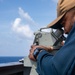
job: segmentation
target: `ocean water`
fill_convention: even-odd
[[[0,63],[8,63],[13,62],[17,62],[21,59],[25,57],[0,57]]]

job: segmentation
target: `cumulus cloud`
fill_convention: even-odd
[[[30,28],[29,25],[22,25],[21,22],[21,18],[16,18],[13,23],[13,28],[12,26],[13,30],[14,31],[18,34],[22,36],[25,36],[27,38],[32,38],[33,34],[33,32]]]
[[[12,24],[12,28],[15,33],[21,37],[24,37],[28,39],[33,39],[33,31],[30,26],[35,24],[35,22],[30,15],[26,12],[20,7],[18,12],[20,17],[19,18],[15,18],[15,19]]]
[[[35,24],[34,20],[31,18],[31,16],[20,7],[19,8],[19,15],[23,18],[30,23]]]

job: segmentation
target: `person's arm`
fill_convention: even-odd
[[[52,63],[51,63],[52,61],[51,60],[52,60],[53,55],[48,52],[48,50],[50,51],[51,50],[52,51],[53,50],[53,47],[35,46],[33,45],[31,46],[31,49],[30,49],[30,54],[29,54],[29,57],[31,60],[33,60],[33,61],[37,61],[37,72],[38,72],[38,74],[43,75],[43,72],[45,75],[48,75],[53,73],[54,74],[54,71],[56,73],[56,70],[54,70],[52,71],[52,69],[54,69],[54,67],[52,66]],[[33,53],[34,53],[34,51],[36,50],[36,48],[38,49],[39,48],[43,49],[39,52],[39,54],[38,54],[36,59],[34,58]],[[50,66],[50,67],[49,67]],[[42,68],[43,68],[43,69]],[[49,71],[50,70],[50,71]],[[47,71],[47,72],[46,72]],[[45,73],[44,72],[45,72]]]
[[[36,49],[36,48],[40,48],[45,50],[49,52],[53,51],[53,47],[47,47],[39,45],[32,45],[30,50],[29,57],[31,60],[36,61],[36,60],[33,55],[33,54]]]
[[[45,50],[43,50],[38,54],[37,61],[37,69],[36,69],[39,75],[56,75],[57,73],[55,68],[52,62],[53,58],[53,55]]]
[[[37,63],[37,72],[41,75],[75,75],[75,24],[74,27],[69,34],[67,39],[66,40],[66,41],[63,47],[53,56],[49,53],[45,51],[43,51],[38,54]]]

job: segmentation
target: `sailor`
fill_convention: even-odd
[[[29,57],[30,59],[37,62],[37,69],[36,69],[39,75],[75,75],[75,0],[59,0],[57,6],[57,17],[53,22],[48,25],[48,27],[55,28],[55,29],[62,28],[63,26],[64,30],[64,33],[67,34],[68,34],[68,36],[65,42],[65,43],[61,49],[54,55],[53,55],[47,51],[52,51],[53,49],[53,47],[49,47],[41,46],[32,45],[30,50]]]

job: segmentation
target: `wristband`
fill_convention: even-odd
[[[36,59],[41,50],[44,50],[41,48],[36,48],[33,53],[34,58]]]

